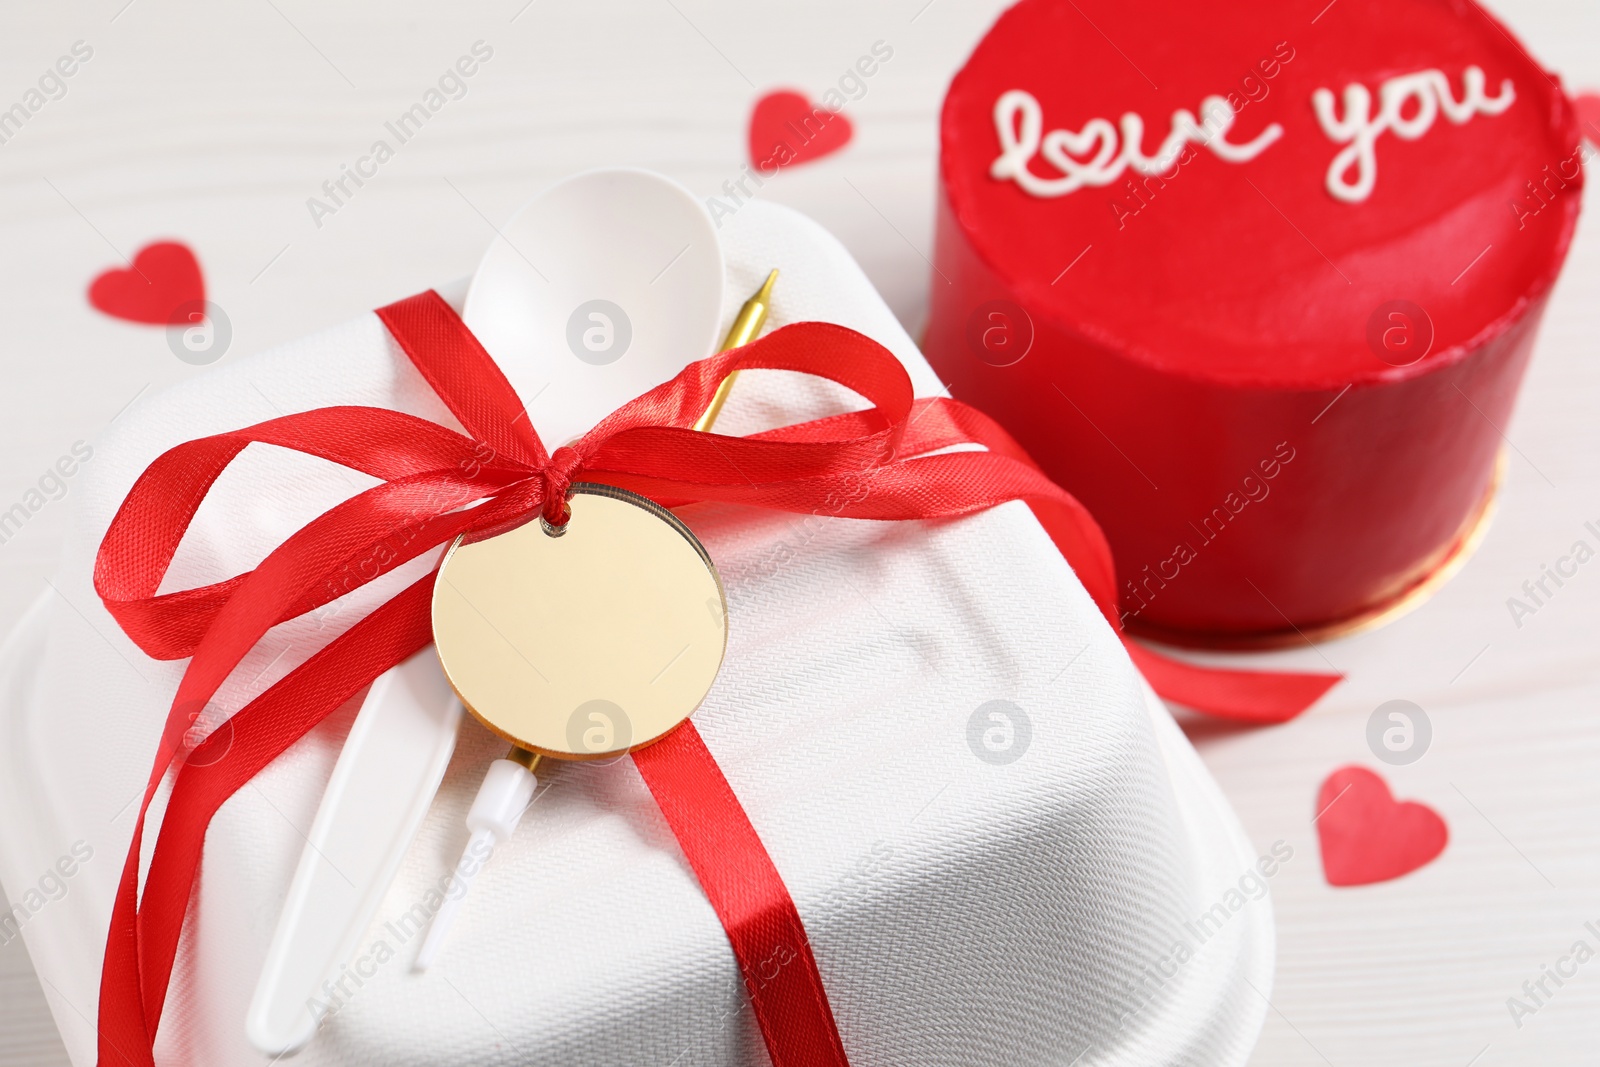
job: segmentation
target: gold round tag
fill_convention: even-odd
[[[676,516],[642,496],[609,486],[583,483],[572,485],[569,522],[559,533],[547,532],[539,519],[483,541],[452,544],[438,572],[431,605],[435,646],[446,675],[468,710],[494,733],[540,755],[579,760],[613,757],[650,744],[687,719],[703,700],[720,669],[726,645],[726,602],[720,579],[703,545]]]

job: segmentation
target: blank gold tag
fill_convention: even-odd
[[[570,520],[559,535],[551,535],[537,519],[507,533],[466,545],[458,538],[441,565],[431,604],[435,646],[447,677],[469,711],[497,735],[532,752],[567,759],[596,759],[619,755],[654,742],[689,717],[704,699],[720,668],[726,645],[726,601],[719,577],[702,544],[676,516],[639,495],[609,486],[582,483],[572,486]]]

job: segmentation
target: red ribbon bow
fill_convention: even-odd
[[[1080,503],[1047,479],[995,422],[954,400],[916,400],[904,369],[884,347],[853,331],[820,322],[791,325],[741,349],[708,358],[614,412],[572,446],[547,453],[509,382],[445,301],[430,291],[379,310],[381,320],[460,423],[466,435],[411,415],[369,407],[333,407],[295,414],[173,447],[141,474],[107,531],[95,565],[96,590],[123,630],[152,658],[190,658],[169,714],[119,884],[105,954],[100,1003],[100,1064],[154,1067],[153,1047],[208,823],[225,800],[335,709],[360,694],[375,678],[430,643],[431,573],[379,607],[236,713],[179,766],[141,897],[137,886],[146,813],[197,712],[268,629],[321,606],[462,534],[484,537],[541,513],[559,523],[572,480],[611,483],[672,506],[714,500],[796,512],[885,520],[954,518],[1013,500],[1026,500],[1114,628],[1118,622],[1112,558],[1105,537]],[[783,881],[695,728],[690,722],[633,756],[729,935],[775,1066],[847,1064],[803,925]],[[325,512],[285,541],[254,570],[211,585],[160,595],[158,588],[195,512],[222,471],[252,442],[286,447],[360,470],[382,482]],[[781,369],[828,377],[866,398],[869,409],[737,439],[690,429],[727,375],[746,369]],[[1167,659],[1124,640],[1132,658],[1162,696],[1216,714],[1259,724],[1291,719],[1338,680],[1337,676],[1215,671]],[[988,451],[941,452],[953,445],[975,443]]]

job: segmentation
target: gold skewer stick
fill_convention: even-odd
[[[735,319],[719,351],[726,351],[748,344],[756,338],[765,322],[769,312],[771,292],[779,272],[773,268],[761,287],[742,307]],[[693,430],[708,431],[720,414],[738,374],[735,370],[721,382],[706,411],[694,425]]]
[[[773,269],[761,287],[742,307],[718,351],[726,351],[748,344],[758,336],[768,316],[771,292],[779,272]],[[719,415],[738,373],[734,371],[720,384],[707,410],[693,427],[696,431],[708,431]],[[535,770],[541,760],[540,756],[514,745],[505,758],[521,764],[531,772]]]
[[[535,772],[542,759],[541,755],[522,748],[514,744],[504,758],[521,765],[530,772]]]

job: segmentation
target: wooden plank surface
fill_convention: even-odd
[[[588,166],[628,163],[659,168],[708,196],[741,173],[747,112],[758,93],[789,85],[819,96],[879,40],[894,52],[846,109],[857,136],[839,156],[780,174],[760,194],[812,214],[841,237],[915,334],[929,287],[937,109],[946,82],[1002,4],[997,0],[829,0],[777,6],[692,0],[552,0],[368,5],[281,0],[218,5],[189,0],[83,1],[10,8],[0,19],[0,107],[9,106],[79,40],[94,50],[65,87],[0,148],[0,306],[7,331],[0,353],[0,507],[18,500],[76,440],[90,440],[136,396],[201,372],[174,358],[161,334],[93,314],[83,300],[88,280],[156,236],[179,236],[200,252],[212,295],[233,324],[231,356],[257,350],[471,269],[496,223],[549,181]],[[1280,927],[1278,980],[1256,1063],[1279,1065],[1580,1063],[1600,1038],[1600,962],[1581,970],[1518,1028],[1505,1005],[1600,917],[1600,792],[1592,770],[1600,753],[1600,565],[1585,570],[1517,628],[1504,603],[1600,518],[1600,372],[1593,355],[1600,330],[1600,239],[1587,219],[1549,313],[1526,392],[1506,433],[1510,465],[1497,519],[1465,571],[1420,611],[1375,634],[1263,660],[1347,671],[1351,678],[1304,720],[1283,729],[1240,733],[1197,727],[1192,733],[1257,843],[1289,840],[1297,856],[1272,883]],[[1366,719],[1382,701],[1415,700],[1434,722],[1433,750],[1413,766],[1383,769],[1399,794],[1423,800],[1446,816],[1453,840],[1440,860],[1400,883],[1337,891],[1322,882],[1311,820],[1317,783],[1343,762],[1377,766],[1365,744]],[[1545,63],[1579,85],[1600,86],[1600,10],[1579,0],[1517,0],[1496,6]],[[320,226],[306,206],[479,40],[494,51],[465,87]],[[66,1061],[24,948],[0,945],[0,1064],[57,1067]],[[43,586],[69,506],[53,500],[0,549],[0,626],[9,627]],[[1318,4],[1285,5],[1286,33],[1310,33]]]

